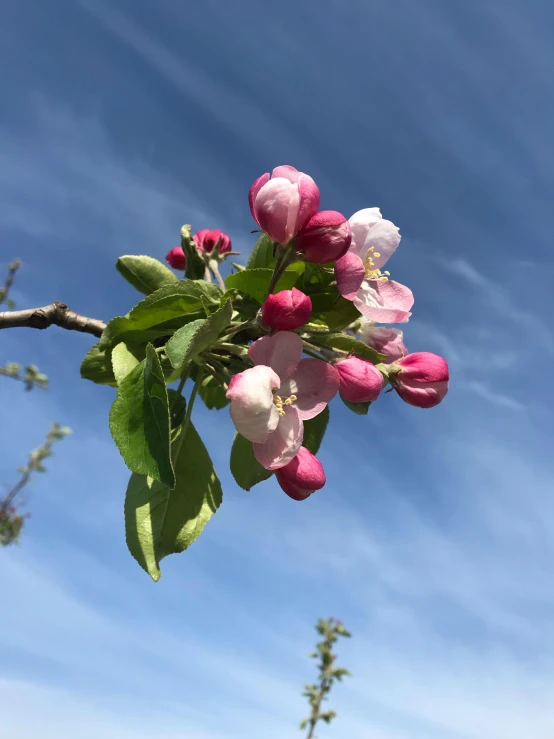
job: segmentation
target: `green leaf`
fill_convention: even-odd
[[[182,367],[212,345],[219,337],[221,333],[230,323],[233,310],[231,301],[226,301],[220,309],[211,314],[208,318],[194,321],[177,330],[166,345],[165,351],[173,367]]]
[[[172,451],[176,480],[174,489],[143,475],[133,474],[130,479],[125,500],[125,518],[127,546],[141,567],[156,581],[161,577],[160,562],[167,555],[183,551],[191,545],[202,531],[205,525],[223,501],[221,486],[208,453],[193,425],[189,420],[184,437],[180,428],[172,445]]]
[[[386,355],[381,354],[363,342],[350,335],[342,333],[333,333],[325,336],[315,337],[316,343],[325,344],[333,348],[340,349],[344,351],[350,352],[355,355],[364,359],[368,360],[376,365],[386,359]]]
[[[331,292],[318,293],[310,296],[312,301],[312,321],[319,318],[327,326],[332,330],[338,330],[346,327],[360,318],[360,314],[353,303],[340,296],[335,289]]]
[[[371,404],[371,401],[355,403],[346,400],[340,395],[342,401],[346,407],[358,415],[367,415],[369,408]]]
[[[105,351],[101,349],[98,343],[93,345],[84,358],[81,365],[80,370],[81,377],[98,384],[105,384],[115,386],[116,382],[110,360]]]
[[[229,290],[233,288],[239,290],[257,301],[261,304],[265,300],[273,272],[273,269],[255,268],[229,275],[226,280],[226,286]],[[295,284],[298,278],[301,273],[296,264],[287,268],[275,287],[274,292],[279,292],[280,290],[291,289]]]
[[[168,388],[167,391],[168,395],[171,429],[178,428],[184,421],[186,410],[186,401],[184,397],[174,389]]]
[[[329,408],[327,405],[324,410],[314,418],[304,421],[304,435],[302,445],[308,449],[313,455],[317,454],[323,439],[329,421],[330,413]]]
[[[111,360],[113,371],[117,384],[121,384],[122,380],[145,358],[145,350],[144,346],[121,342],[112,349],[111,356]]]
[[[7,301],[7,305],[9,310],[15,310],[16,306],[16,304],[14,300],[8,298]]]
[[[231,451],[230,464],[230,468],[233,476],[238,485],[243,489],[248,491],[255,485],[267,479],[272,476],[273,472],[264,468],[255,458],[252,443],[237,433],[235,436]]]
[[[191,225],[184,225],[181,229],[181,243],[186,259],[186,265],[185,274],[187,279],[196,280],[202,279],[205,272],[206,266],[204,261],[197,250],[191,234]]]
[[[228,405],[230,401],[226,397],[226,391],[213,376],[208,376],[203,381],[199,390],[199,395],[208,409],[213,410],[213,409],[220,410]]]
[[[151,257],[144,255],[126,255],[119,258],[116,264],[116,268],[121,275],[135,288],[146,295],[150,294],[166,284],[170,284],[178,282],[177,276],[161,262]]]
[[[216,307],[220,304],[222,293],[219,287],[203,280],[183,280],[160,288],[137,304],[126,316],[117,316],[110,321],[102,335],[99,345],[102,349],[113,344],[116,340],[143,343],[154,340],[160,337],[172,335],[177,329],[191,321],[206,316],[205,305]]]
[[[147,344],[146,357],[121,382],[118,388],[118,393],[110,412],[110,429],[115,442],[125,462],[131,471],[147,475],[172,487],[175,481],[170,454],[170,425],[168,400],[164,377],[157,354],[151,344]]]
[[[262,268],[272,267],[275,262],[275,259],[273,253],[274,246],[272,241],[266,234],[262,234],[254,246],[247,263],[247,269]]]

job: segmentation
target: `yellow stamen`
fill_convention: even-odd
[[[379,269],[375,267],[374,259],[380,258],[381,254],[375,251],[373,246],[368,249],[365,259],[363,261],[366,271],[366,278],[372,280],[388,281],[390,274],[388,271],[383,272]]]
[[[297,400],[297,396],[294,394],[283,400],[280,396],[275,394],[273,397],[273,401],[278,411],[278,412],[281,417],[285,415],[285,410],[284,406],[289,406]]]

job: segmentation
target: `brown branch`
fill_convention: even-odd
[[[73,330],[91,334],[97,337],[101,336],[106,325],[103,321],[86,317],[72,311],[64,304],[57,301],[47,306],[23,310],[0,312],[0,329],[19,327],[29,327],[39,329],[45,329],[52,325],[56,325],[67,330]]]

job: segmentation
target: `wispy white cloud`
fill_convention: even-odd
[[[462,387],[475,394],[484,400],[500,407],[512,410],[526,410],[527,406],[510,396],[497,392],[482,382],[476,380],[464,381]]]
[[[91,239],[85,228],[93,223],[97,233],[107,228],[111,238],[95,242],[95,250],[113,250],[116,243],[152,250],[152,244],[172,243],[178,228],[187,217],[197,222],[209,220],[210,208],[207,203],[201,201],[181,182],[177,182],[139,160],[122,157],[116,150],[99,115],[79,113],[58,101],[36,95],[30,107],[31,112],[29,128],[15,131],[5,127],[0,129],[0,196],[4,205],[0,214],[0,226],[25,233],[32,237],[52,237],[52,249],[67,250],[69,241],[82,245]]]

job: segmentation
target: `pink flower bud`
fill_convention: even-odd
[[[358,333],[361,341],[381,354],[386,355],[383,363],[388,364],[401,358],[407,355],[408,352],[403,342],[403,331],[394,328],[374,326],[372,322],[367,321],[363,321]]]
[[[249,193],[249,202],[252,215],[256,221],[272,240],[284,245],[297,235],[300,230],[317,211],[320,201],[320,193],[318,187],[310,176],[298,171],[293,167],[288,165],[284,165],[273,169],[271,179],[269,173],[265,173],[253,183]]]
[[[350,226],[346,218],[340,213],[336,211],[321,211],[313,215],[297,236],[296,243],[297,250],[304,253],[305,260],[316,263],[326,263],[335,261],[343,256],[348,250],[351,244],[352,234]]]
[[[293,287],[292,290],[283,290],[277,293],[268,296],[261,309],[261,315],[263,324],[275,331],[291,331],[302,326],[308,321],[311,316],[312,310],[312,303],[310,298],[301,291]]]
[[[183,250],[181,246],[176,246],[168,252],[165,258],[168,263],[173,269],[180,270],[185,270],[186,266],[186,257]]]
[[[422,408],[429,408],[438,405],[448,392],[449,373],[448,364],[444,358],[429,352],[416,352],[401,359],[392,367],[391,382],[401,398],[409,404]],[[395,368],[399,368],[399,372],[394,372]]]
[[[219,230],[209,230],[205,229],[197,232],[193,238],[198,251],[203,251],[211,253],[215,246],[220,241],[219,253],[222,254],[231,250],[231,240],[229,236]]]
[[[326,482],[326,477],[321,463],[309,450],[301,446],[296,456],[285,466],[277,470],[275,474],[278,482],[285,493],[291,498],[298,501],[308,498],[313,492],[322,488]]]
[[[383,377],[380,371],[370,362],[358,357],[353,356],[335,363],[335,367],[339,373],[340,379],[340,395],[346,400],[354,403],[372,401],[376,400],[382,390],[383,384]]]

